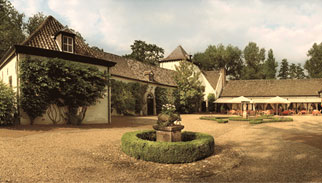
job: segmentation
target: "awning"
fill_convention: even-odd
[[[213,103],[231,103],[232,98],[219,98]]]
[[[277,96],[272,98],[271,98],[265,101],[267,102],[264,103],[277,104],[287,104],[291,103],[291,102],[284,98]]]
[[[288,100],[292,103],[321,103],[321,98],[316,97],[312,97],[310,98],[288,98]]]

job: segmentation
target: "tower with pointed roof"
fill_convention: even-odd
[[[187,54],[187,53],[183,48],[180,44],[176,49],[175,49],[165,58],[158,62],[160,63],[160,67],[172,70],[175,70],[175,65],[177,65],[178,66],[180,61],[187,61],[191,62],[191,55]]]

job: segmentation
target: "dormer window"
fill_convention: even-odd
[[[74,53],[75,51],[75,38],[76,34],[71,30],[67,28],[64,28],[60,30],[52,37],[54,38],[60,50],[61,51],[70,53]]]
[[[73,37],[63,35],[65,36],[63,36],[62,51],[73,53],[74,52]]]

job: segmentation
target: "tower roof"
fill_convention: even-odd
[[[190,55],[183,49],[181,45],[179,45],[176,49],[171,52],[166,58],[161,60],[160,62],[172,61],[183,60],[191,60],[190,57]]]

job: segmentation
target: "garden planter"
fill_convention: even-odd
[[[156,131],[156,141],[163,142],[177,142],[181,141],[181,131],[184,127],[183,125],[179,125],[167,126],[163,127],[158,125],[153,125],[153,127]]]

